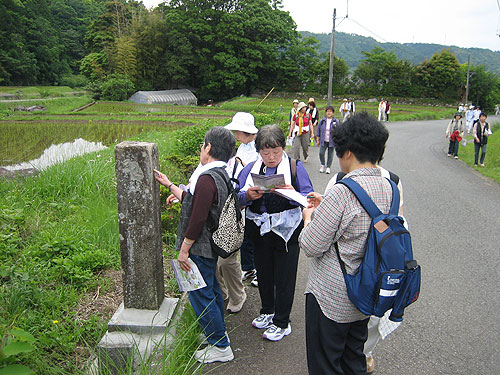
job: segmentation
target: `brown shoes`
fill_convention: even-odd
[[[375,367],[374,360],[373,356],[367,356],[366,358],[367,370],[367,374],[369,374],[373,372]]]

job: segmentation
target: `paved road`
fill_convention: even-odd
[[[461,162],[447,157],[447,142],[444,136],[447,121],[388,122],[391,135],[382,165],[398,174],[404,185],[405,214],[410,224],[415,256],[423,268],[423,282],[420,299],[406,310],[404,325],[377,346],[375,354],[376,374],[500,374],[500,291],[500,214],[500,185],[482,176]],[[260,331],[251,327],[251,320],[258,315],[260,305],[257,288],[247,287],[249,298],[242,312],[227,318],[235,360],[229,364],[207,366],[205,373],[222,374],[307,374],[304,325],[304,291],[310,262],[304,255],[300,260],[295,298],[292,314],[292,334],[276,344],[262,339]],[[323,191],[330,176],[318,173],[317,148],[312,148],[307,168],[316,191]],[[332,167],[333,173],[339,169],[336,159]]]

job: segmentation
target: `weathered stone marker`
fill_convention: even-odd
[[[159,185],[154,178],[153,169],[159,169],[157,144],[141,142],[122,142],[115,147],[119,231],[123,281],[124,301],[108,323],[108,330],[100,342],[97,349],[98,362],[96,370],[91,372],[93,375],[103,373],[122,374],[130,370],[130,365],[134,370],[149,357],[164,354],[164,348],[172,343],[175,327],[167,331],[177,307],[178,298],[164,298],[164,278],[161,233],[160,198]]]
[[[120,242],[123,282],[124,308],[159,310],[164,298],[164,280],[161,235],[161,222],[159,185],[154,178],[153,169],[159,169],[157,144],[141,142],[127,142],[119,143],[115,148],[117,190]]]

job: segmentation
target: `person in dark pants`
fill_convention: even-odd
[[[448,152],[448,157],[454,156],[455,159],[458,159],[458,155],[459,145],[464,133],[464,126],[462,120],[462,113],[457,112],[454,117],[450,122],[447,128],[446,133],[446,137],[450,140]]]
[[[487,116],[486,113],[481,113],[478,121],[475,122],[473,128],[474,141],[475,151],[475,159],[474,166],[477,167],[478,163],[479,149],[481,152],[480,163],[481,167],[485,167],[484,161],[485,157],[488,137],[491,133],[489,125],[486,121]]]
[[[316,134],[316,139],[317,143],[320,147],[319,154],[320,162],[321,166],[319,172],[321,173],[325,172],[328,174],[332,173],[330,169],[333,159],[334,148],[334,144],[332,140],[333,128],[339,125],[339,120],[333,117],[334,113],[334,106],[328,105],[325,110],[326,116],[320,122]],[[325,164],[325,153],[327,149],[328,151],[327,161]]]
[[[251,322],[254,327],[265,330],[263,337],[272,341],[278,341],[291,333],[290,314],[294,296],[299,253],[298,236],[302,228],[302,210],[298,203],[283,197],[273,192],[264,192],[259,186],[255,186],[252,174],[269,175],[282,174],[285,185],[279,188],[293,189],[305,196],[314,189],[306,170],[301,162],[290,159],[284,151],[285,139],[283,132],[279,126],[264,126],[257,134],[255,144],[260,156],[257,160],[244,168],[238,178],[241,188],[238,194],[241,206],[246,206],[246,230],[254,246],[254,259],[258,277],[258,284],[262,307],[259,315]]]
[[[311,258],[310,272],[306,289],[306,344],[309,375],[331,374],[346,375],[357,375],[366,374],[367,368],[365,355],[363,351],[368,332],[367,325],[369,317],[360,312],[349,299],[346,286],[334,244],[338,244],[340,258],[345,262],[347,273],[353,274],[357,272],[365,253],[365,243],[368,236],[371,219],[353,193],[343,184],[335,184],[329,189],[324,197],[317,193],[310,193],[310,208],[303,209],[304,228],[299,237],[299,243],[306,256]],[[350,178],[359,183],[381,211],[385,213],[389,212],[392,200],[392,188],[389,181],[383,177],[377,163],[383,154],[389,134],[385,126],[365,112],[361,112],[340,125],[333,130],[333,140],[341,171],[347,174],[344,178]]]

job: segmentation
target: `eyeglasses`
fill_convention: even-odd
[[[199,149],[204,148],[205,144],[203,141],[202,144],[201,142],[199,147],[201,148]]]

